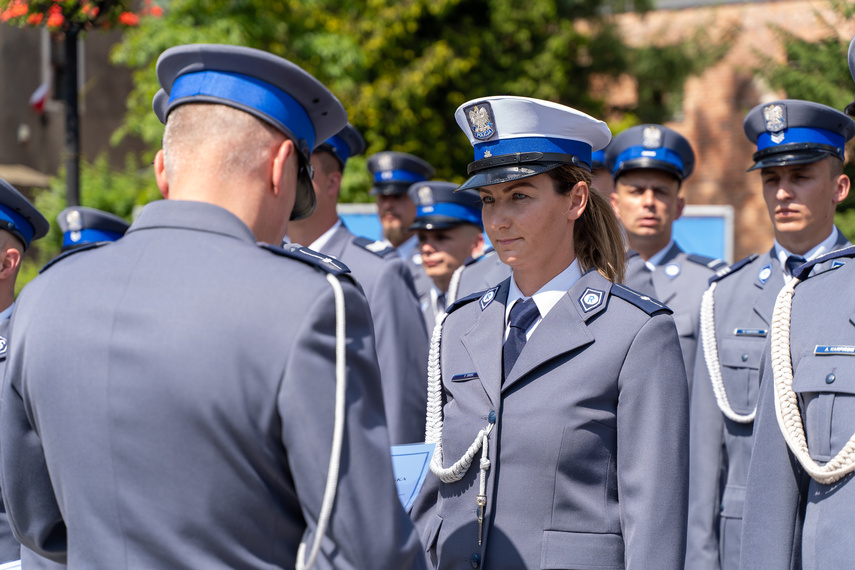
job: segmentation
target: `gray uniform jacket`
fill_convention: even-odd
[[[855,487],[852,473],[830,485],[822,484],[809,477],[787,447],[776,416],[773,391],[774,383],[768,350],[764,361],[759,409],[756,421],[754,449],[749,467],[743,530],[742,568],[809,569],[853,568],[852,539],[855,526]],[[790,336],[790,352],[793,369],[793,389],[799,397],[799,406],[810,455],[820,466],[836,456],[855,433],[855,357],[848,353],[818,355],[817,346],[855,347],[855,298],[851,293],[855,276],[855,260],[841,259],[847,263],[840,268],[814,275],[796,286],[792,306]],[[855,257],[855,249],[849,249],[846,257]]]
[[[402,444],[424,441],[427,385],[426,376],[429,339],[423,324],[411,274],[405,263],[393,248],[378,249],[369,239],[355,237],[343,224],[332,235],[321,251],[345,263],[364,290],[372,316],[376,339],[377,356],[380,368],[384,404],[391,444]]]
[[[694,364],[697,347],[700,301],[709,284],[709,280],[718,269],[722,269],[726,264],[720,260],[686,253],[675,243],[666,253],[652,273],[645,267],[645,263],[638,253],[632,252],[628,258],[626,273],[624,281],[627,286],[641,293],[649,295],[666,305],[672,310],[679,337],[691,394]]]
[[[484,566],[490,569],[555,568],[641,569],[681,567],[684,562],[688,471],[688,408],[687,387],[674,324],[667,308],[619,285],[613,285],[595,271],[588,272],[561,298],[534,330],[503,386],[501,382],[505,309],[510,279],[480,296],[465,297],[451,307],[443,327],[441,354],[444,423],[442,450],[445,467],[460,458],[491,418],[496,420],[489,441],[486,511],[482,547],[477,542],[476,498],[479,492],[479,454],[462,480],[447,485],[430,473],[412,513],[428,555],[438,569]]]
[[[511,267],[502,263],[496,251],[492,249],[479,258],[467,260],[463,269],[452,298],[454,300],[460,299],[473,293],[481,291],[495,286],[511,275]]]
[[[74,568],[294,568],[297,544],[305,535],[311,541],[324,490],[334,423],[336,324],[333,291],[324,274],[340,272],[341,265],[316,259],[317,254],[257,245],[253,234],[236,216],[216,206],[200,202],[160,201],[147,206],[122,240],[96,249],[69,254],[48,268],[21,293],[12,318],[9,355],[0,411],[0,478],[13,530],[24,545]],[[393,479],[370,316],[365,299],[351,280],[339,277],[346,302],[347,413],[338,490],[318,568],[404,568],[424,565],[413,526],[400,504]]]
[[[12,561],[19,560],[21,556],[21,547],[19,542],[14,538],[4,504],[0,499],[0,564]],[[3,319],[0,323],[0,356],[0,379],[4,370],[8,346],[7,340],[8,336],[9,319]]]
[[[753,422],[738,423],[724,416],[716,401],[702,347],[703,337],[701,332],[695,366],[694,383],[691,398],[691,449],[689,523],[686,567],[690,569],[720,568],[731,569],[739,567],[742,519],[747,474],[753,443]],[[726,270],[724,276],[716,281],[714,300],[714,322],[723,384],[732,410],[741,415],[750,414],[757,406],[761,355],[767,339],[776,298],[784,283],[783,269],[771,250],[761,255],[749,257]],[[845,247],[848,243],[842,233],[834,249]]]

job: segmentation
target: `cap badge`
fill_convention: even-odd
[[[479,302],[482,311],[486,309],[491,303],[495,298],[498,287],[494,287],[484,293]]]
[[[784,136],[783,132],[787,127],[786,108],[782,105],[773,105],[768,106],[763,109],[763,113],[766,131],[774,134],[771,137],[773,143],[778,144],[784,140]]]
[[[488,158],[492,157],[492,153],[488,150],[487,149],[484,153],[484,158]]]
[[[760,271],[758,275],[758,279],[761,284],[765,284],[768,280],[772,274],[771,265],[765,265]]]
[[[384,154],[379,157],[378,161],[378,165],[379,169],[385,171],[393,169],[393,164],[392,155]]]
[[[645,127],[642,132],[642,147],[649,149],[658,148],[662,146],[662,132],[658,127],[652,126]]]
[[[6,354],[7,348],[7,341],[5,337],[0,336],[0,356],[4,356]]]
[[[82,224],[81,215],[78,210],[73,210],[68,212],[66,216],[66,222],[68,226],[69,231],[79,231],[83,229]]]
[[[666,276],[670,279],[674,279],[676,277],[680,274],[680,265],[676,263],[671,263],[665,267],[664,271]]]
[[[479,140],[487,140],[495,134],[494,121],[490,104],[485,102],[480,105],[475,105],[469,108],[466,112],[474,137]]]
[[[604,297],[604,292],[590,288],[587,288],[579,299],[579,302],[584,312],[588,312],[593,309],[601,305]]]
[[[424,206],[432,206],[434,203],[431,187],[427,186],[423,186],[418,189],[418,195],[419,205]]]

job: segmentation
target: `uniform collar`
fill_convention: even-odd
[[[322,251],[332,237],[335,232],[343,225],[341,219],[338,219],[331,227],[308,246],[311,249],[315,251]]]
[[[204,202],[179,200],[159,200],[145,206],[134,223],[130,227],[127,234],[150,229],[169,228],[193,230],[224,235],[254,244],[258,241],[249,227],[236,216],[227,210],[216,205]]]
[[[418,237],[415,235],[413,235],[404,242],[398,247],[396,249],[403,259],[408,260],[413,257],[414,251],[418,245]],[[387,242],[391,247],[391,243]]]
[[[540,314],[542,320],[546,315],[582,276],[579,266],[578,260],[574,260],[569,266],[546,284],[531,297],[537,306]],[[507,327],[510,310],[516,300],[526,298],[518,288],[512,275],[510,282],[510,287],[505,308],[505,322]],[[533,326],[529,332],[533,332]]]
[[[676,245],[672,238],[665,247],[656,253],[647,260],[646,259],[645,264],[652,273],[661,263],[673,246],[674,247]]]
[[[0,313],[0,322],[4,321],[10,318],[14,307],[14,301],[11,305],[1,312]]]
[[[834,225],[831,232],[826,239],[803,255],[807,262],[833,250],[834,250],[838,239],[838,229]],[[797,255],[787,250],[775,239],[773,251],[776,258],[777,258],[783,270],[786,277],[791,277],[786,267],[786,262],[789,257],[793,255]]]

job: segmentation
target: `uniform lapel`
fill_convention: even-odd
[[[771,324],[773,310],[777,296],[784,284],[783,275],[783,271],[776,257],[772,253],[773,250],[766,253],[761,262],[757,271],[753,277],[755,286],[761,290],[755,301],[753,308],[755,312],[763,319],[766,324]],[[760,275],[766,266],[770,266],[770,276],[764,281],[760,279]]]
[[[838,237],[831,251],[835,251],[846,248],[852,244],[848,240],[838,228]],[[810,275],[812,275],[832,268],[834,261],[828,261],[823,263],[815,265],[812,269]]]
[[[586,324],[587,320],[605,308],[611,284],[595,271],[589,271],[572,287],[550,311],[537,327],[523,349],[509,376],[502,387],[502,391],[507,390],[527,374],[541,365],[561,355],[593,342],[594,338]],[[592,306],[585,312],[580,299],[591,290],[601,295],[599,304]]]
[[[500,398],[499,393],[502,381],[502,347],[505,324],[505,310],[509,289],[510,279],[505,279],[499,285],[494,297],[489,303],[485,303],[486,294],[478,301],[481,311],[473,327],[461,334],[461,341],[467,350],[483,387],[492,404],[496,405]]]
[[[671,265],[676,265],[681,273],[685,268],[683,267],[685,260],[681,262],[677,257],[683,251],[674,243],[662,260],[653,273],[652,279],[656,295],[656,299],[666,305],[678,292],[679,272],[670,279],[666,273],[666,268]]]

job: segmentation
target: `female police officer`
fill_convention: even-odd
[[[624,248],[614,213],[606,199],[589,187],[591,152],[606,146],[611,136],[605,123],[556,103],[517,97],[492,97],[465,103],[455,116],[475,148],[475,161],[468,166],[471,177],[461,188],[477,188],[482,198],[484,226],[502,261],[513,268],[512,276],[495,287],[457,301],[434,332],[429,367],[427,441],[437,443],[430,476],[413,511],[429,560],[438,568],[458,568],[467,562],[474,568],[681,568],[684,559],[687,498],[687,389],[676,330],[668,308],[617,284],[623,274]]]

